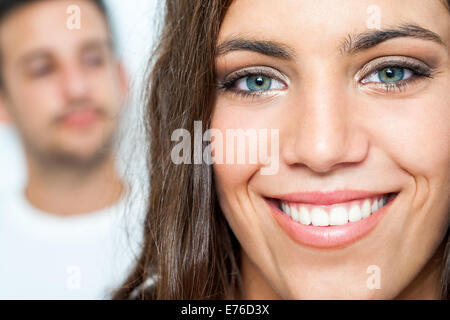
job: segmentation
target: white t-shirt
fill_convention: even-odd
[[[122,199],[117,205],[100,211],[72,217],[63,217],[51,215],[40,211],[30,205],[21,191],[7,195],[0,195],[0,299],[110,299],[112,291],[124,281],[130,272],[139,254],[142,236],[142,214],[136,214],[129,210],[127,198]]]
[[[8,191],[21,189],[25,185],[26,179],[26,168],[24,152],[18,132],[13,127],[0,123],[0,194]]]

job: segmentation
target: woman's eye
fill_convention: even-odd
[[[277,90],[284,89],[284,84],[280,81],[270,77],[263,75],[250,75],[241,78],[236,81],[234,86],[237,90],[251,92],[258,92],[272,90]]]
[[[375,71],[361,81],[363,83],[384,83],[389,84],[398,82],[412,78],[414,76],[414,72],[408,68],[396,67],[387,67],[380,70]]]

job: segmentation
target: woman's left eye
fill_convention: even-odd
[[[237,90],[249,92],[261,92],[271,90],[279,90],[284,89],[284,84],[280,81],[270,77],[263,75],[250,75],[241,78],[236,81],[234,85]]]
[[[388,84],[395,83],[412,78],[415,72],[407,68],[399,67],[387,67],[376,71],[372,73],[366,77],[360,82],[365,83],[383,83]]]

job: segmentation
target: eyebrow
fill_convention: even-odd
[[[114,45],[111,39],[106,39],[108,40],[92,40],[88,41],[82,46],[82,50],[97,49],[105,49],[112,50],[114,49]]]
[[[405,37],[414,38],[430,41],[432,41],[441,45],[446,46],[444,42],[438,34],[434,32],[415,24],[404,24],[395,28],[380,30],[376,30],[354,35],[348,35],[340,48],[341,53],[354,53],[374,47],[379,44],[388,40]]]
[[[339,49],[342,54],[352,54],[375,47],[383,42],[396,38],[415,38],[434,42],[446,47],[446,44],[438,34],[432,31],[415,24],[404,24],[397,27],[383,30],[377,30],[356,34],[349,34],[345,39]],[[266,40],[255,40],[236,37],[225,41],[216,47],[216,57],[221,56],[234,51],[249,51],[259,53],[268,56],[278,58],[285,60],[293,60],[295,57],[295,51],[291,48],[283,44],[274,41]]]
[[[38,59],[48,59],[52,57],[51,51],[46,49],[36,49],[19,59],[18,64],[21,65],[26,65],[32,61]],[[94,49],[102,49],[113,50],[113,41],[109,40],[89,40],[84,43],[81,48],[81,51],[84,51]]]
[[[216,48],[216,57],[221,56],[234,51],[250,51],[273,57],[278,58],[285,60],[293,60],[295,55],[293,50],[286,46],[276,42],[272,41],[258,40],[254,40],[238,38],[232,38],[232,39],[225,41]]]
[[[32,52],[28,54],[23,57],[18,61],[18,65],[22,65],[25,66],[35,60],[42,59],[47,59],[51,58],[51,55],[45,50],[41,49]]]

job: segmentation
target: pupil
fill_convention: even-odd
[[[257,77],[255,81],[257,86],[262,86],[264,83],[264,79],[260,76],[258,77]]]
[[[271,83],[271,79],[262,75],[254,75],[256,76],[251,76],[247,78],[247,87],[252,91],[262,91],[270,89]]]
[[[395,75],[395,71],[389,68],[387,69],[386,69],[385,73],[388,78],[393,78]]]

